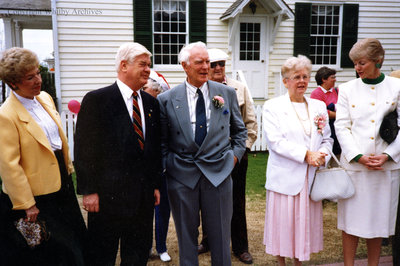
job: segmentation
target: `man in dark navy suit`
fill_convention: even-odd
[[[89,247],[91,251],[91,265],[114,265],[120,241],[121,265],[146,265],[152,240],[152,221],[154,204],[158,205],[160,197],[159,192],[161,165],[159,114],[159,105],[156,99],[140,89],[146,83],[150,73],[150,59],[151,53],[143,46],[137,43],[128,43],[121,45],[116,55],[117,81],[110,86],[90,92],[84,97],[78,118],[75,139],[75,163],[78,187],[78,193],[83,195],[83,208],[88,211]]]

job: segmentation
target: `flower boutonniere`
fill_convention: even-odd
[[[222,96],[221,95],[217,95],[213,97],[212,100],[213,103],[216,108],[219,109],[223,107],[224,105],[224,100]]]
[[[317,131],[322,135],[323,135],[323,130],[326,125],[327,118],[326,115],[322,114],[317,114],[314,118],[314,123],[317,127]]]

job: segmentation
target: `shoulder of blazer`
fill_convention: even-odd
[[[241,82],[237,80],[227,77],[227,86],[228,86],[239,89],[243,89],[247,86]]]

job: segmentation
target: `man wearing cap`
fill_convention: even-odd
[[[226,85],[234,88],[236,92],[240,112],[247,131],[246,151],[241,160],[235,167],[232,172],[233,188],[233,214],[231,224],[231,229],[232,251],[243,263],[252,264],[252,257],[248,250],[248,245],[247,230],[245,210],[245,195],[246,175],[248,164],[247,152],[250,151],[251,147],[257,138],[257,124],[252,101],[247,87],[243,83],[225,76],[225,63],[229,56],[223,51],[219,49],[208,49],[210,61],[209,79]],[[203,238],[201,243],[198,247],[199,254],[203,253],[208,251],[207,233],[203,231]]]

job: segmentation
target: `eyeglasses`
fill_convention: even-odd
[[[211,68],[215,68],[217,65],[217,63],[220,67],[224,67],[225,65],[225,61],[218,61],[210,63]]]
[[[293,77],[287,79],[292,80],[294,80],[292,81],[299,82],[300,80],[304,80],[306,81],[310,79],[310,76],[306,75],[296,75]]]

